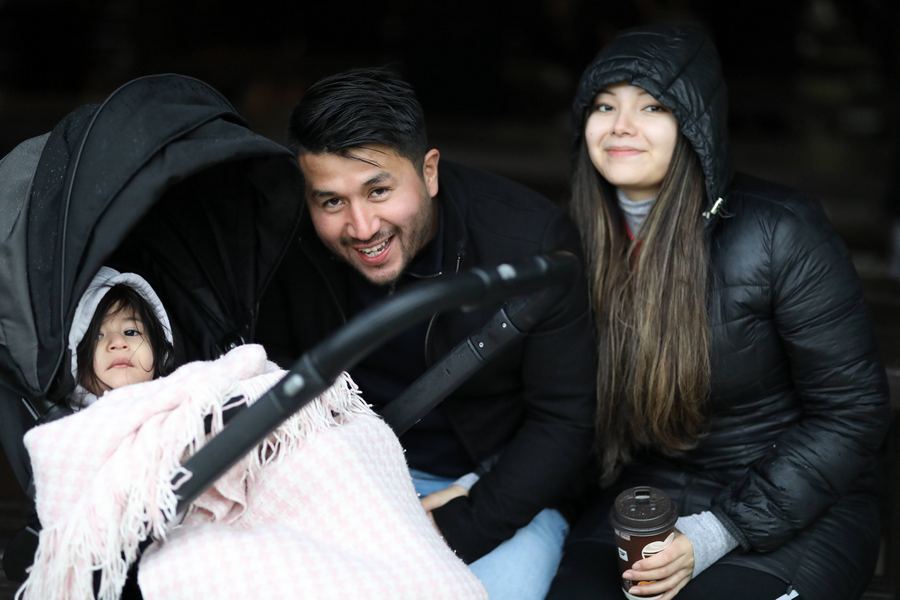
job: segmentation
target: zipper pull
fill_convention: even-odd
[[[719,209],[724,202],[724,198],[720,197],[715,201],[713,206],[710,210],[702,212],[702,216],[709,220],[710,220],[713,215],[716,215]]]

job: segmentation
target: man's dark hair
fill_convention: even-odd
[[[321,79],[309,88],[291,114],[288,135],[289,145],[296,154],[309,153],[323,153],[346,154],[350,149],[383,144],[419,167],[427,150],[427,139],[423,111],[414,91],[410,85],[386,69],[353,69]]]

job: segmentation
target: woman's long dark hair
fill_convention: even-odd
[[[570,210],[580,231],[585,250],[599,342],[597,378],[598,408],[596,425],[602,484],[609,484],[638,449],[650,447],[665,453],[678,453],[695,445],[706,424],[706,406],[710,384],[708,315],[706,306],[708,267],[701,214],[705,201],[704,178],[697,156],[683,134],[679,136],[669,168],[661,184],[659,195],[634,241],[628,239],[613,187],[596,171],[583,142],[576,158]]]
[[[77,362],[77,383],[89,391],[109,389],[94,372],[93,359],[101,326],[108,312],[113,309],[112,315],[128,310],[143,323],[143,337],[150,345],[154,360],[153,379],[167,375],[174,370],[174,348],[168,340],[163,326],[152,307],[134,288],[124,284],[117,284],[112,286],[100,301],[88,327],[76,350]]]

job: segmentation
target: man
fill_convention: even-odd
[[[355,70],[329,77],[311,86],[291,116],[289,138],[305,178],[307,212],[297,245],[288,252],[261,308],[258,337],[275,360],[289,364],[355,314],[413,281],[447,277],[474,266],[491,266],[561,249],[580,254],[577,233],[565,214],[543,197],[508,180],[440,160],[439,150],[428,147],[422,110],[410,85],[381,70]],[[595,351],[584,280],[580,275],[560,302],[551,307],[527,336],[495,359],[401,438],[417,491],[447,542],[484,582],[492,598],[543,598],[556,570],[568,524],[554,506],[586,463],[592,438],[594,403]],[[456,344],[486,323],[499,306],[494,305],[463,314],[458,311],[437,314],[391,339],[351,371],[365,398],[377,408],[389,402]]]

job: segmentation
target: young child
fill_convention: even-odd
[[[147,281],[135,273],[120,273],[112,268],[101,267],[77,305],[69,336],[69,350],[72,356],[71,371],[77,386],[68,398],[70,408],[77,410],[87,407],[109,390],[162,377],[174,370],[174,349],[170,322],[159,298]],[[34,514],[28,518],[28,526],[13,536],[5,549],[3,560],[4,571],[10,580],[21,581],[26,577],[25,569],[31,564],[37,545],[39,522]]]
[[[148,282],[135,273],[122,273],[107,267],[101,267],[77,306],[69,336],[69,348],[72,358],[72,372],[77,387],[69,399],[70,406],[76,409],[88,406],[107,391],[130,384],[148,381],[169,374],[173,369],[173,341],[170,323],[160,300]]]

